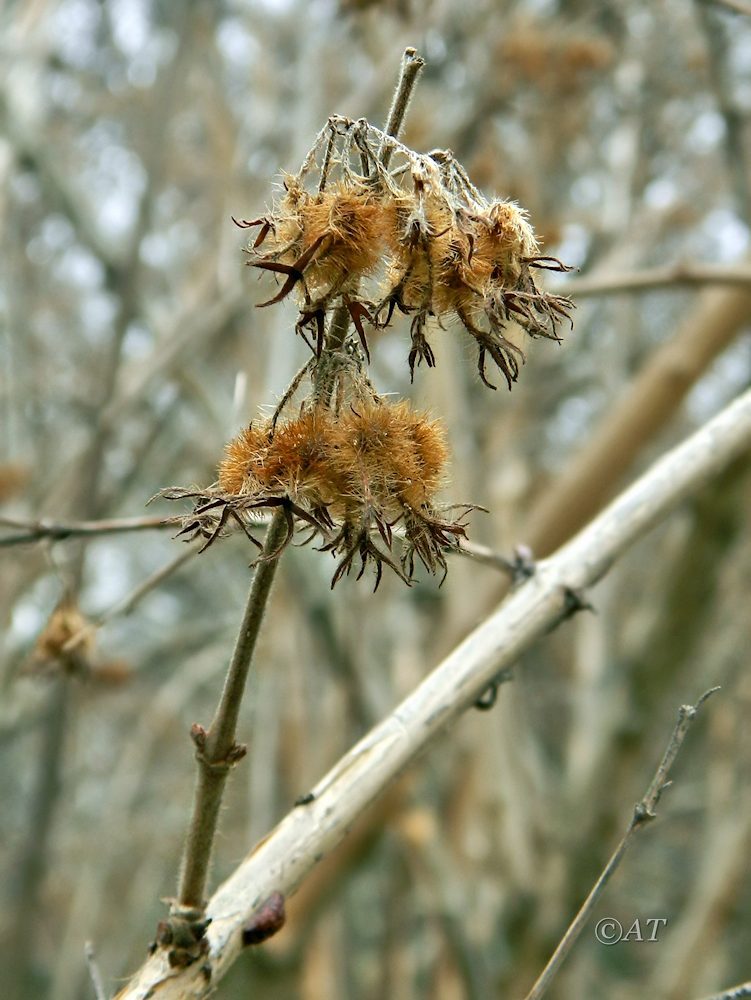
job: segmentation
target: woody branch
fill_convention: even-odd
[[[197,963],[175,974],[163,952],[153,955],[119,994],[117,1000],[144,1000],[158,989],[162,1000],[204,997],[235,961],[242,947],[242,927],[273,892],[293,893],[320,858],[342,839],[351,823],[436,736],[473,704],[499,673],[517,660],[523,651],[565,616],[571,593],[593,585],[606,573],[618,557],[681,502],[751,447],[751,395],[748,391],[678,447],[669,452],[554,556],[538,564],[536,574],[513,593],[494,614],[472,632],[396,709],[349,751],[313,789],[311,804],[293,810],[250,854],[213,896],[206,911],[212,920],[207,935],[211,982]]]

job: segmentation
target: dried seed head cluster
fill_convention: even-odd
[[[297,174],[284,176],[283,193],[268,216],[237,224],[259,230],[249,252],[252,266],[277,275],[282,283],[276,294],[260,306],[276,304],[295,290],[301,299],[297,329],[319,356],[323,346],[325,314],[334,303],[348,308],[367,357],[368,353],[364,319],[375,329],[389,326],[396,310],[411,317],[410,371],[424,360],[430,368],[436,363],[426,330],[429,316],[440,323],[456,318],[477,344],[479,377],[491,388],[485,369],[488,358],[500,369],[510,387],[518,376],[524,353],[505,333],[512,321],[532,336],[559,340],[558,324],[569,317],[570,300],[539,290],[534,279],[534,270],[568,270],[557,258],[542,255],[524,211],[513,202],[485,199],[450,152],[437,150],[420,156],[366,122],[334,117],[328,121]]]
[[[431,368],[436,360],[428,339],[428,319],[457,319],[478,347],[478,375],[492,389],[485,370],[490,359],[512,387],[525,356],[506,333],[512,321],[534,336],[559,340],[558,325],[569,316],[569,300],[539,290],[533,277],[537,269],[567,270],[556,258],[542,256],[525,212],[511,201],[486,201],[448,151],[419,155],[366,122],[331,117],[297,173],[283,177],[283,191],[269,215],[236,224],[256,231],[248,263],[276,278],[281,287],[260,306],[270,306],[295,293],[301,306],[296,328],[313,354],[283,395],[272,417],[254,421],[226,446],[216,483],[207,490],[171,489],[161,495],[195,502],[179,534],[204,538],[204,549],[233,526],[241,528],[258,548],[252,530],[259,514],[282,510],[287,523],[286,546],[300,522],[337,561],[331,586],[358,565],[358,579],[371,564],[379,584],[384,564],[409,584],[418,563],[433,573],[447,570],[446,552],[465,535],[464,518],[473,507],[440,508],[437,497],[446,473],[447,447],[442,424],[402,402],[381,399],[367,377],[365,362],[370,360],[365,323],[384,329],[398,312],[411,317],[410,373],[423,361]],[[291,403],[307,380],[308,391],[291,414]],[[350,320],[357,335],[345,334]]]
[[[413,577],[416,560],[432,572],[447,570],[444,550],[466,534],[461,516],[453,521],[437,503],[437,494],[445,478],[448,452],[443,424],[402,401],[392,403],[378,397],[362,377],[353,378],[350,371],[340,403],[305,400],[296,416],[254,421],[226,446],[215,487],[208,491],[170,490],[163,494],[173,499],[191,497],[199,502],[182,530],[191,537],[202,535],[209,546],[231,520],[249,533],[253,515],[276,507],[285,510],[288,524],[287,542],[292,539],[295,518],[303,522],[322,543],[321,548],[338,558],[332,586],[359,561],[358,579],[370,563],[375,570],[377,587],[384,563],[408,583]]]

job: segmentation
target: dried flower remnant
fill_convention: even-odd
[[[371,564],[379,584],[384,563],[407,583],[414,575],[415,556],[431,572],[447,568],[443,549],[455,544],[466,533],[461,517],[452,520],[437,504],[436,496],[444,481],[448,452],[443,424],[414,409],[405,401],[389,403],[370,391],[366,382],[351,382],[347,398],[327,405],[305,402],[297,415],[280,419],[274,427],[269,420],[255,421],[228,444],[219,467],[217,483],[207,491],[171,489],[161,494],[171,499],[191,498],[196,502],[193,512],[187,516],[181,534],[204,537],[208,546],[234,521],[252,538],[253,520],[265,509],[283,508],[288,514],[287,544],[293,538],[295,517],[304,523],[321,542],[321,550],[331,552],[337,560],[332,586],[359,562],[358,579]],[[401,556],[394,555],[396,545],[401,545]]]
[[[486,200],[448,150],[419,154],[364,120],[330,117],[297,173],[283,175],[281,192],[268,214],[236,225],[255,232],[247,249],[250,265],[279,283],[276,293],[258,304],[266,308],[294,296],[300,308],[295,327],[313,353],[284,394],[272,418],[255,420],[227,445],[216,483],[207,490],[171,489],[161,495],[195,502],[179,533],[189,539],[201,537],[206,548],[231,527],[240,527],[258,548],[253,529],[260,514],[282,510],[286,521],[285,547],[301,524],[336,560],[332,586],[355,569],[358,580],[372,566],[377,588],[385,565],[410,584],[418,563],[431,573],[447,572],[446,554],[465,534],[465,517],[473,507],[442,508],[436,498],[445,478],[447,450],[443,425],[405,403],[381,399],[366,375],[370,355],[366,329],[384,330],[401,313],[410,319],[409,369],[435,365],[429,320],[442,327],[454,319],[476,343],[478,376],[493,390],[485,368],[492,361],[512,388],[525,356],[508,329],[519,326],[531,336],[559,340],[559,325],[569,317],[570,301],[538,289],[534,275],[538,270],[569,270],[554,257],[543,256],[525,212],[512,201]],[[306,380],[309,388],[293,415],[291,403]]]
[[[517,378],[525,354],[506,334],[509,324],[519,324],[530,336],[560,340],[559,323],[570,318],[570,300],[538,289],[533,273],[538,270],[569,270],[557,258],[542,255],[526,213],[512,201],[488,201],[471,182],[465,171],[448,150],[419,154],[365,122],[332,116],[297,173],[284,178],[284,194],[267,216],[238,225],[261,228],[249,251],[251,265],[284,278],[280,290],[260,306],[275,304],[296,290],[301,298],[297,329],[319,357],[323,348],[325,314],[336,304],[348,308],[364,350],[369,355],[363,319],[375,328],[388,327],[397,311],[411,316],[410,373],[423,361],[432,368],[436,358],[428,340],[428,319],[434,317],[439,325],[456,318],[477,344],[479,378],[492,389],[484,367],[490,359],[504,375],[509,389]],[[382,149],[390,150],[389,170],[382,165]]]
[[[37,639],[26,669],[31,673],[55,673],[61,671],[66,674],[88,678],[92,670],[92,657],[94,649],[94,630],[91,623],[71,599],[65,596],[55,608]]]

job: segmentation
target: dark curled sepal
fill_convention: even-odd
[[[251,946],[259,944],[274,936],[284,925],[286,919],[284,894],[278,891],[270,895],[244,926],[242,930],[242,945]]]

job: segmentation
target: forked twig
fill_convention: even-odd
[[[574,919],[569,926],[550,959],[524,1000],[539,1000],[547,991],[553,979],[570,952],[588,921],[607,884],[619,866],[636,832],[656,818],[655,810],[663,792],[670,784],[669,773],[700,707],[720,687],[713,687],[704,693],[694,705],[681,705],[678,714],[678,718],[667,747],[645,794],[635,808],[628,826],[622,838]]]
[[[86,941],[84,952],[92,986],[95,994],[96,1000],[106,1000],[106,994],[100,970],[96,961],[96,956],[94,947],[92,941]]]

